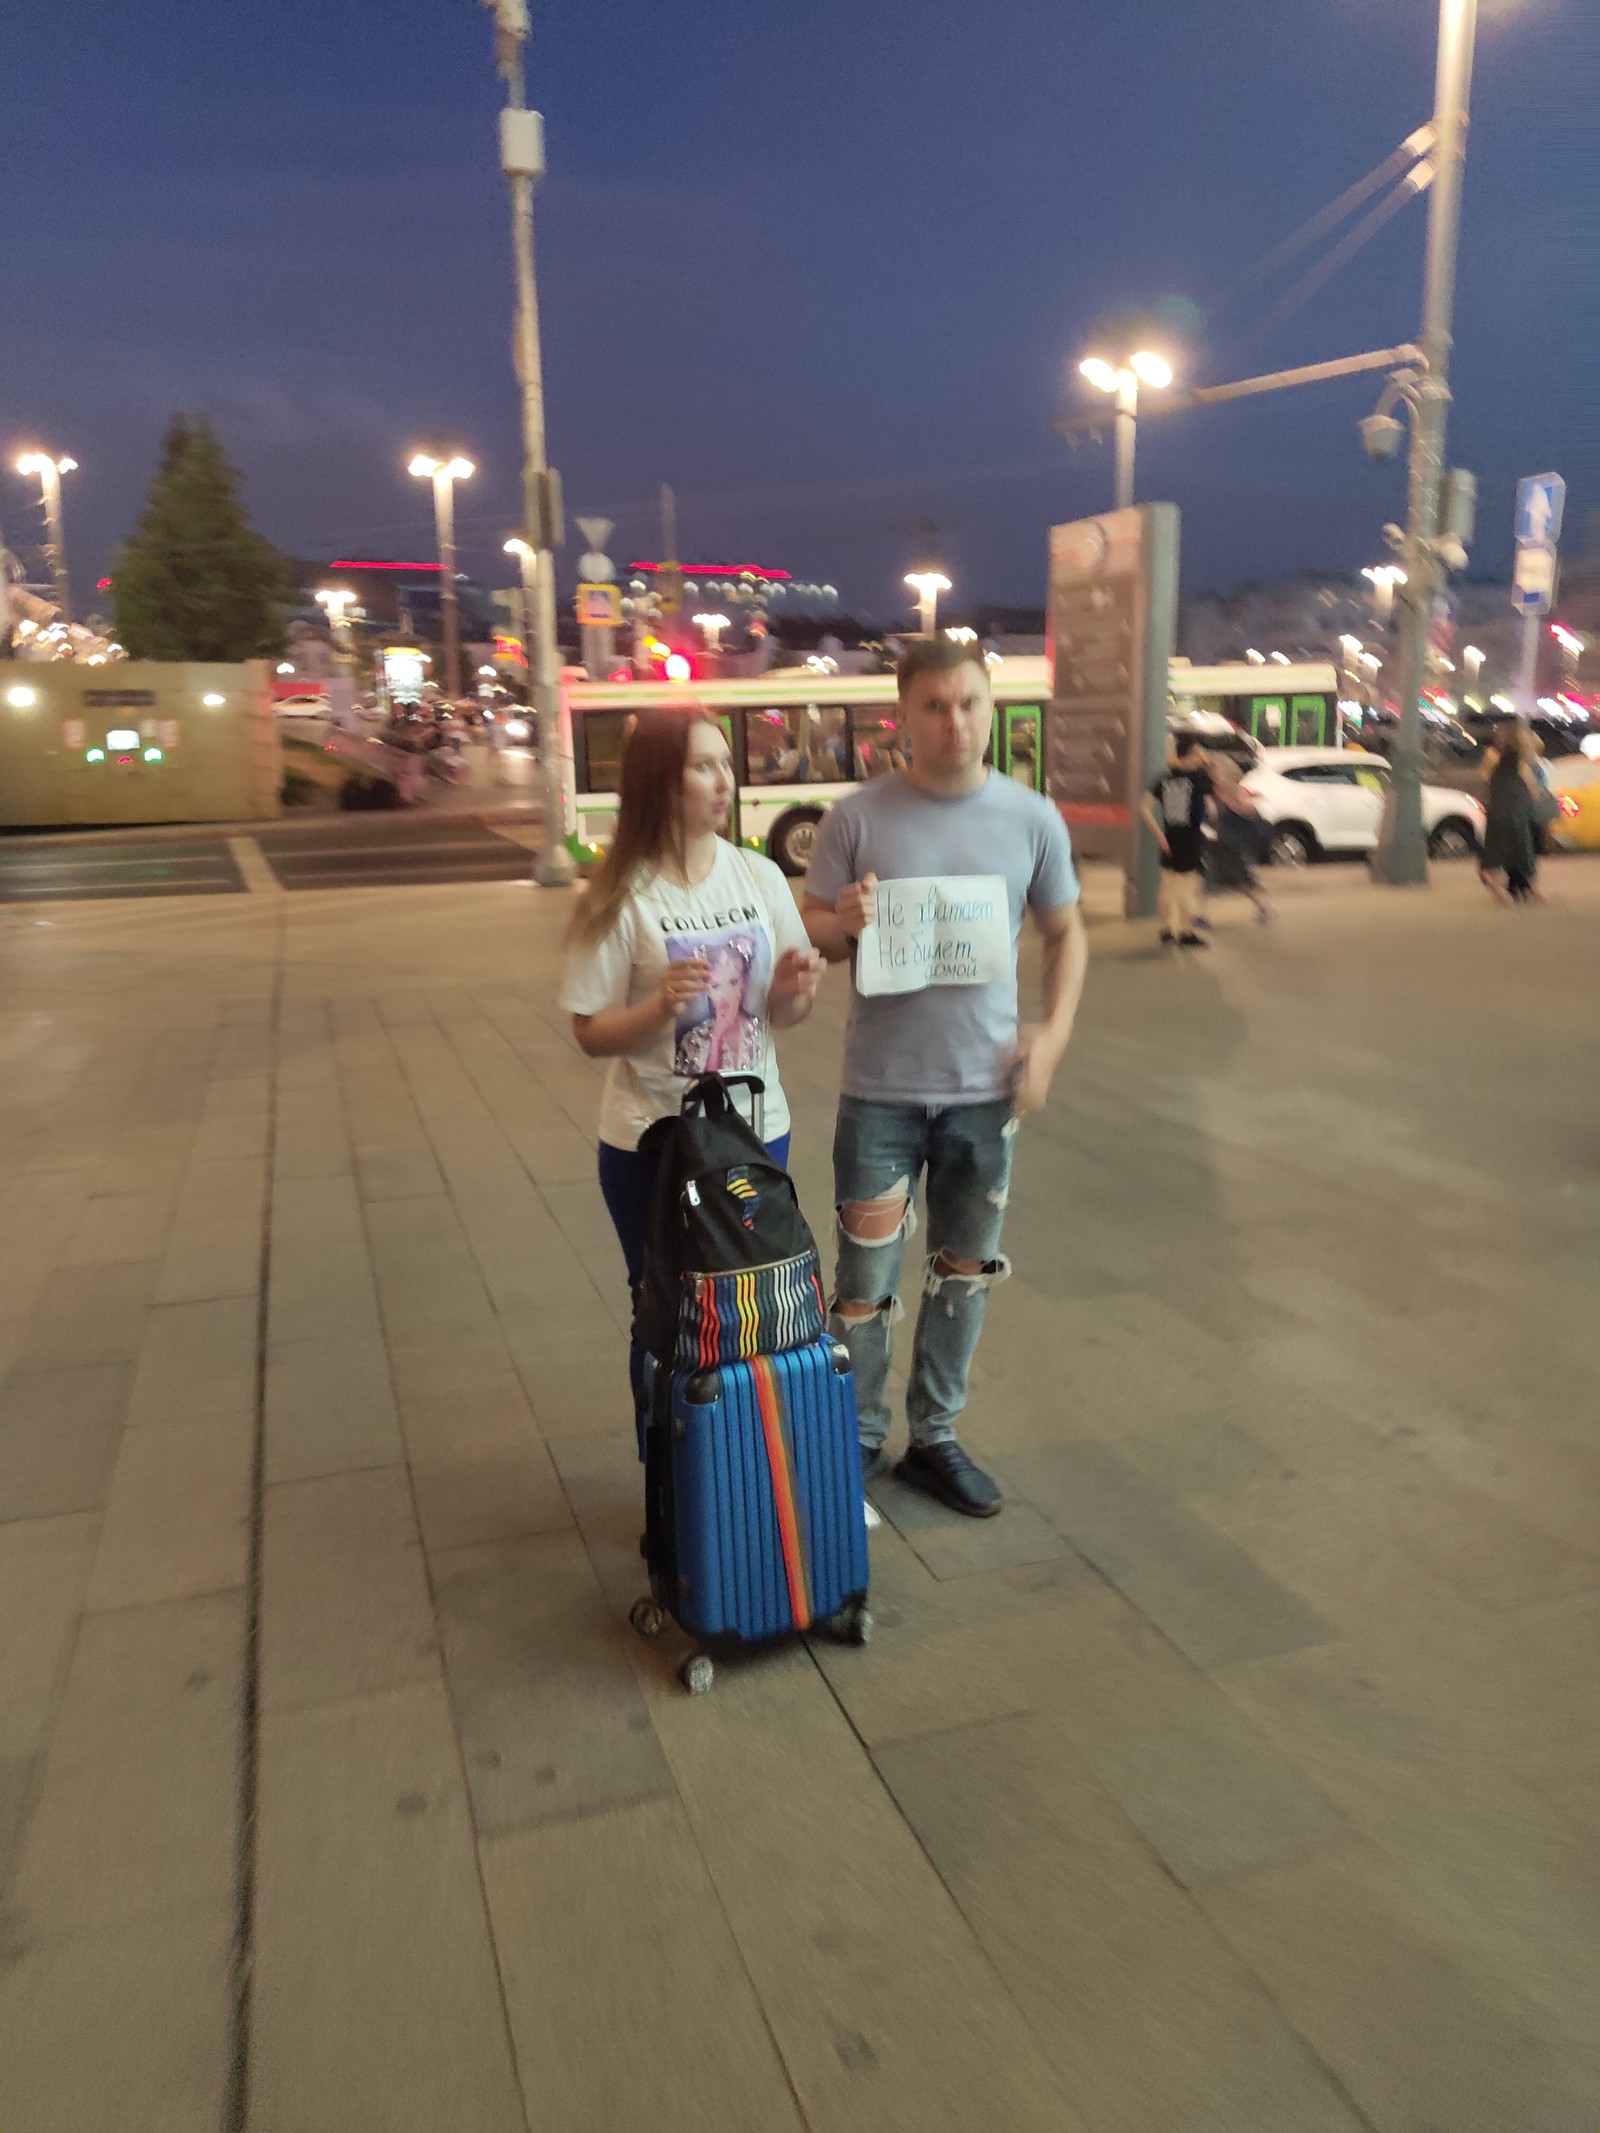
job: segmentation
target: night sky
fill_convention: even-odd
[[[690,0],[535,0],[530,98],[547,114],[550,168],[538,216],[551,446],[574,510],[616,518],[615,555],[657,555],[654,494],[675,484],[686,560],[766,563],[835,582],[857,609],[891,616],[926,519],[961,599],[1040,600],[1046,525],[1109,504],[1109,449],[1068,450],[1041,426],[1088,403],[1072,371],[1096,315],[1178,294],[1198,304],[1384,156],[1431,112],[1435,0],[750,0],[738,9]],[[402,471],[411,447],[434,436],[466,448],[482,471],[459,495],[464,563],[497,584],[518,495],[506,192],[497,167],[490,15],[471,0],[80,0],[31,10],[4,38],[0,179],[6,237],[0,293],[0,522],[13,545],[32,546],[36,489],[8,471],[21,444],[73,454],[67,529],[81,599],[135,519],[172,409],[212,413],[262,531],[299,556],[431,554],[427,489]],[[1572,519],[1600,505],[1600,7],[1592,0],[1484,0],[1466,187],[1451,455],[1482,482],[1474,575],[1507,567],[1511,482],[1550,465],[1568,475]],[[1141,426],[1139,492],[1183,507],[1186,587],[1378,560],[1380,523],[1403,512],[1401,474],[1365,463],[1352,426],[1376,392],[1361,380]],[[1402,341],[1417,327],[1424,205],[1416,201],[1290,322],[1255,330],[1282,281],[1219,313],[1185,365],[1202,382]]]

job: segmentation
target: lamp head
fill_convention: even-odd
[[[413,476],[421,478],[431,477],[440,470],[440,462],[429,455],[418,452],[410,461],[408,471]]]
[[[1173,381],[1173,372],[1169,363],[1161,355],[1149,350],[1139,350],[1129,357],[1129,366],[1144,385],[1159,389],[1170,386]]]
[[[1116,391],[1118,382],[1117,373],[1110,363],[1098,356],[1091,356],[1082,360],[1078,367],[1080,375],[1096,388],[1109,394]]]
[[[503,546],[503,552],[521,557],[527,557],[533,553],[526,541],[519,537],[513,537],[506,540]]]
[[[460,455],[452,457],[445,465],[442,472],[451,480],[463,480],[471,477],[475,472],[475,464]]]

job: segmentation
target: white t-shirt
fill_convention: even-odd
[[[710,989],[683,1008],[644,1052],[610,1060],[599,1115],[599,1138],[610,1145],[633,1150],[648,1125],[677,1111],[689,1079],[706,1070],[760,1075],[765,1083],[763,1131],[769,1141],[789,1131],[789,1116],[766,1018],[768,992],[775,961],[786,950],[810,945],[787,880],[771,860],[719,840],[716,861],[704,882],[685,889],[657,875],[629,893],[610,934],[598,943],[568,949],[558,1002],[568,1013],[586,1015],[637,1004],[655,992],[670,961],[703,956],[713,969]]]

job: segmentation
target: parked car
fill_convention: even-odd
[[[1370,851],[1377,845],[1390,766],[1383,758],[1365,752],[1297,746],[1265,751],[1241,781],[1269,830],[1269,853],[1276,863],[1299,866],[1326,854]],[[1426,783],[1422,789],[1422,815],[1431,857],[1466,858],[1478,851],[1484,828],[1484,807],[1473,795]]]

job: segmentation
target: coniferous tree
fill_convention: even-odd
[[[238,498],[239,474],[226,460],[207,418],[175,415],[163,442],[162,461],[138,527],[114,566],[116,633],[131,659],[234,662],[277,654],[285,643],[285,609],[293,593],[286,562],[248,522]]]

